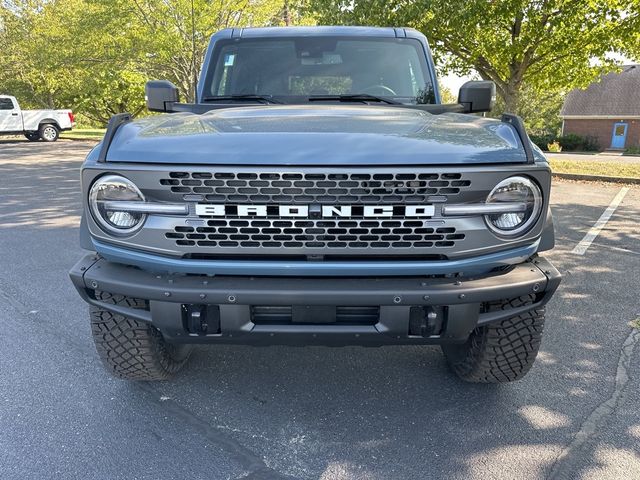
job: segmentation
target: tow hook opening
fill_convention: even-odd
[[[218,305],[183,304],[182,308],[183,326],[188,333],[194,335],[209,335],[221,333],[220,320],[220,310]]]
[[[410,308],[409,335],[423,337],[437,336],[441,334],[443,329],[445,314],[445,307],[433,306],[415,306]]]

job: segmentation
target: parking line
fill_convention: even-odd
[[[584,255],[589,247],[607,223],[615,211],[622,201],[629,190],[629,187],[623,187],[614,198],[610,204],[586,235],[572,251],[573,254]]]

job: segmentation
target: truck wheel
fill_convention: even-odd
[[[59,130],[55,125],[51,124],[44,124],[40,126],[38,133],[40,138],[41,138],[46,142],[54,142],[58,139],[59,135]]]
[[[443,345],[442,348],[448,363],[457,376],[468,382],[487,383],[502,383],[514,381],[524,377],[533,364],[539,350],[545,319],[545,311],[542,307],[511,318],[474,329],[465,345]],[[497,302],[490,306],[490,310],[504,310],[530,304],[534,301],[534,296],[524,296],[509,301]]]
[[[150,324],[107,311],[98,307],[90,306],[90,315],[92,335],[98,353],[106,369],[113,375],[122,379],[151,381],[168,379],[186,363],[192,350],[190,345],[176,345],[166,342],[161,332]],[[101,301],[139,309],[145,308],[144,300],[96,291],[96,298]]]
[[[40,135],[36,132],[27,132],[29,133],[25,133],[25,137],[30,141],[32,142],[39,141],[40,139]]]

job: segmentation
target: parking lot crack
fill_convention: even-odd
[[[598,434],[599,429],[606,423],[608,419],[616,410],[621,401],[629,382],[629,369],[633,353],[636,346],[640,341],[640,329],[634,328],[625,339],[620,352],[615,378],[615,387],[610,397],[599,405],[595,409],[583,423],[572,441],[557,457],[551,469],[547,478],[555,480],[573,479],[580,463],[586,458],[585,451],[588,447],[591,439]]]
[[[261,457],[224,432],[219,428],[214,427],[172,399],[160,396],[156,390],[149,385],[137,384],[136,386],[144,391],[157,401],[160,407],[181,421],[184,425],[188,425],[208,440],[222,448],[232,456],[247,473],[239,478],[252,480],[263,479],[283,480],[290,478],[275,471],[267,466]]]

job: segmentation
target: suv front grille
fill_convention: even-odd
[[[341,165],[329,158],[326,165],[258,165],[255,158],[243,165],[217,165],[212,155],[211,165],[190,165],[186,156],[184,165],[122,166],[122,173],[135,183],[149,202],[187,205],[187,215],[149,215],[142,228],[130,237],[116,239],[105,236],[89,216],[91,230],[99,239],[139,251],[185,259],[225,261],[245,260],[271,262],[278,269],[278,262],[367,262],[400,260],[407,261],[442,261],[504,250],[533,239],[540,233],[540,226],[522,238],[511,240],[497,238],[488,228],[483,216],[442,216],[442,207],[454,204],[471,204],[483,202],[497,183],[515,173],[528,175],[546,189],[550,179],[543,165],[506,165],[502,168],[497,165]],[[96,174],[90,169],[85,169],[84,179],[89,185]],[[293,205],[296,216],[284,216]],[[421,212],[411,206],[430,207]],[[365,206],[386,208],[379,210],[364,209]],[[253,211],[245,206],[260,206]],[[308,207],[295,211],[296,206]]]
[[[465,239],[465,234],[457,233],[454,227],[424,227],[424,221],[412,219],[367,220],[361,219],[341,220],[319,219],[292,220],[276,219],[217,219],[207,221],[207,226],[198,227],[184,226],[176,226],[174,230],[165,234],[166,238],[175,241],[176,246],[220,247],[225,248],[259,248],[263,247],[282,248],[339,249],[343,248],[362,249],[454,247],[457,241]]]
[[[344,258],[380,258],[394,256],[398,258],[447,258],[452,251],[464,250],[475,234],[474,228],[469,229],[469,222],[442,217],[441,206],[447,203],[468,203],[487,196],[486,186],[474,179],[472,171],[440,171],[433,167],[379,167],[329,166],[265,167],[248,165],[244,166],[183,166],[178,169],[166,170],[144,180],[143,194],[158,201],[172,203],[186,202],[189,207],[188,218],[168,217],[149,225],[149,236],[158,235],[164,244],[161,248],[189,258],[214,257],[238,258],[242,256],[273,258],[282,256],[312,260],[325,259],[330,256]],[[276,207],[306,205],[309,210],[309,217],[278,216]],[[242,205],[265,206],[269,209],[267,215],[239,216],[236,207]],[[226,208],[224,216],[197,215],[198,204],[222,205]],[[392,216],[364,216],[363,206],[394,206]],[[352,206],[352,216],[322,215],[321,206]],[[403,207],[428,205],[434,208],[433,216],[404,215]]]
[[[309,319],[303,323],[353,325],[374,325],[379,322],[380,308],[377,306],[336,306],[334,314],[336,318],[329,319],[333,321],[328,322],[321,318]],[[251,319],[253,323],[260,325],[270,325],[295,324],[295,318],[292,306],[251,306]]]
[[[428,201],[431,197],[438,196],[445,200],[447,195],[457,195],[463,190],[471,186],[471,182],[458,173],[295,173],[207,172],[169,172],[168,177],[160,179],[160,184],[169,188],[172,193],[182,195],[185,200],[193,200],[194,196],[208,202],[223,203],[280,203],[307,204],[311,203],[388,204],[417,204]]]

